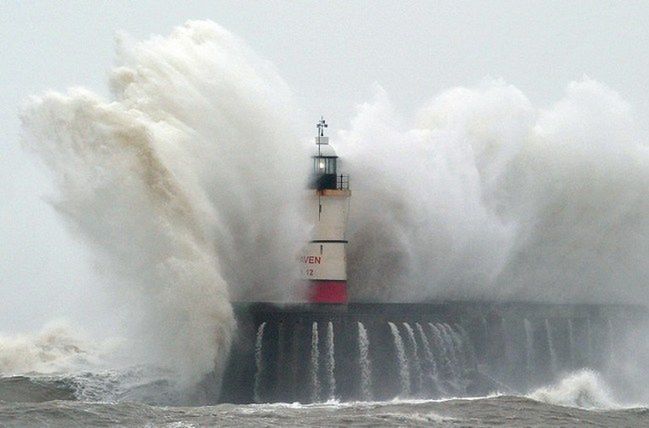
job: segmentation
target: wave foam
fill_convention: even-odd
[[[187,385],[199,382],[205,374],[222,369],[235,324],[229,297],[283,301],[290,293],[297,250],[306,240],[300,209],[308,156],[302,156],[301,144],[290,124],[292,96],[272,66],[257,57],[243,42],[211,21],[191,21],[175,29],[169,36],[134,42],[120,35],[117,50],[117,63],[110,80],[112,99],[105,99],[85,89],[72,89],[65,93],[50,92],[30,99],[22,115],[27,146],[33,149],[52,172],[57,191],[53,204],[71,230],[92,249],[98,265],[109,275],[113,300],[98,317],[113,315],[117,306],[131,345],[132,363],[169,367],[180,374]]]
[[[344,161],[355,188],[349,222],[349,280],[353,300],[418,301],[433,298],[524,300],[555,302],[608,302],[647,303],[646,278],[649,273],[647,237],[649,233],[649,151],[636,128],[632,110],[619,95],[601,83],[586,78],[568,85],[564,97],[548,109],[537,108],[518,88],[500,81],[487,81],[475,87],[452,88],[436,96],[419,113],[417,119],[401,119],[384,90],[378,88],[375,100],[360,106],[349,131],[341,131],[333,142]]]
[[[0,373],[4,375],[13,375],[35,373],[48,374],[84,370],[101,365],[105,353],[115,349],[119,341],[110,340],[100,343],[93,342],[84,337],[83,333],[73,328],[67,323],[63,321],[49,322],[39,333],[0,336]]]
[[[559,381],[557,385],[542,387],[526,396],[534,400],[550,404],[572,407],[578,407],[588,409],[611,409],[620,408],[620,406],[612,397],[608,387],[597,372],[587,369],[585,369],[571,374]]]

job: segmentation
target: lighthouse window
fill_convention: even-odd
[[[336,172],[336,158],[327,158],[326,161],[326,168],[325,173],[328,174],[335,174]]]
[[[324,174],[325,172],[326,163],[324,158],[314,158],[314,173],[319,174]]]
[[[314,172],[317,174],[336,174],[336,169],[337,157],[314,157]]]

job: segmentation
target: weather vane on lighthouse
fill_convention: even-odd
[[[322,115],[320,120],[316,125],[316,126],[318,129],[318,135],[319,137],[323,137],[324,135],[324,128],[327,128],[328,126],[323,117]]]

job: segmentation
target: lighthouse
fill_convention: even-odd
[[[309,188],[309,213],[313,226],[311,238],[301,259],[303,276],[308,282],[308,302],[313,303],[336,304],[347,304],[347,287],[346,254],[347,243],[346,230],[351,193],[349,186],[349,176],[341,173],[339,159],[329,142],[329,138],[324,135],[327,125],[322,117],[317,124],[317,134],[315,138],[316,150],[312,157],[313,167]]]

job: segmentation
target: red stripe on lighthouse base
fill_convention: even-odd
[[[310,296],[309,301],[312,303],[320,303],[343,304],[347,304],[347,283],[343,280],[310,280]]]

